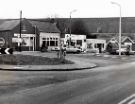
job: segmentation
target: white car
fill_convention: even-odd
[[[72,47],[66,47],[66,52],[69,53],[81,53],[81,49]]]

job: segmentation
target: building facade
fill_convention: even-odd
[[[18,51],[20,47],[21,49],[21,51],[36,51],[40,50],[42,46],[47,46],[50,50],[53,47],[59,47],[60,42],[60,32],[58,28],[57,28],[55,23],[43,22],[37,21],[33,21],[25,19],[22,19],[21,22],[21,26],[20,24],[20,20],[18,19],[14,20],[7,20],[3,21],[0,25],[0,47],[12,47],[13,49]]]
[[[100,53],[106,50],[106,40],[104,39],[87,39],[87,51],[91,52],[92,51],[98,52],[101,51]]]
[[[81,48],[82,51],[86,51],[87,47],[86,39],[86,35],[80,34],[65,34],[65,37],[61,39],[63,40],[62,44],[65,45],[67,46],[65,47],[70,47]]]

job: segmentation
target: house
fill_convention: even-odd
[[[134,43],[135,45],[134,39],[133,41],[130,37],[126,36],[121,36],[121,46],[123,47],[130,46],[130,50],[135,50]],[[109,43],[111,43],[119,44],[119,38],[120,37],[116,36],[112,38],[108,41],[107,45]]]

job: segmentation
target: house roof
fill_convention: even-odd
[[[123,42],[127,39],[129,39],[133,44],[134,42],[130,37],[126,36],[121,36],[121,42]],[[111,38],[111,41],[113,39],[117,41],[118,43],[119,41],[119,37],[118,36],[116,37]]]
[[[13,29],[20,23],[19,20],[6,20],[2,22],[1,20],[0,25],[0,31],[11,30]]]
[[[32,25],[37,26],[37,28],[38,28],[40,32],[54,33],[60,33],[60,30],[57,28],[56,23],[43,22],[35,20],[36,21],[32,20],[29,20]]]

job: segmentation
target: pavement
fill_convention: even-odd
[[[66,59],[70,60],[74,62],[74,64],[70,64],[56,65],[13,65],[1,64],[0,66],[0,70],[4,70],[17,71],[70,71],[77,70],[90,69],[96,67],[96,64],[80,60],[77,60],[73,58],[66,57]],[[43,53],[36,51],[32,52],[34,51],[24,51],[22,52],[14,52],[14,54],[30,55],[37,56],[47,57],[52,58],[57,56],[57,53],[53,52],[49,52]]]

